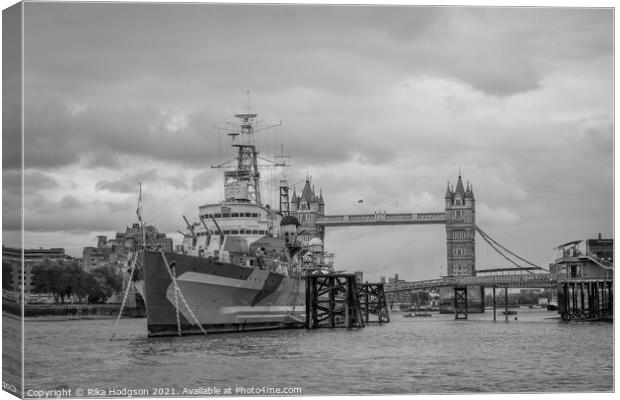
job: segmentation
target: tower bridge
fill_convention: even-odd
[[[404,225],[431,224],[443,224],[446,228],[447,260],[447,276],[467,276],[472,277],[476,275],[475,262],[475,200],[472,185],[468,182],[465,186],[459,172],[456,187],[448,185],[445,196],[445,211],[417,213],[399,213],[377,212],[372,214],[326,215],[319,213],[313,217],[313,222],[315,231],[323,241],[326,227],[361,226]],[[303,207],[308,209],[312,207],[311,203],[305,205],[293,196],[295,202],[292,210],[299,210]],[[307,181],[307,187],[303,190],[302,198],[311,198],[309,185]],[[324,203],[321,193],[320,204],[321,208],[317,207],[317,211],[324,210]]]
[[[301,225],[299,237],[305,243],[316,237],[324,241],[325,229],[329,227],[433,224],[444,224],[446,229],[447,273],[443,278],[413,282],[397,282],[386,285],[385,293],[400,293],[415,290],[438,290],[440,295],[440,311],[445,312],[454,312],[457,319],[467,317],[467,312],[484,312],[484,287],[492,288],[494,300],[496,288],[504,288],[506,298],[509,288],[558,288],[561,304],[559,309],[575,314],[586,309],[584,303],[595,315],[600,312],[604,314],[611,311],[612,280],[606,275],[601,278],[599,272],[588,272],[591,276],[581,276],[581,268],[590,268],[584,263],[562,261],[565,265],[561,274],[557,270],[549,272],[510,251],[492,238],[475,224],[475,200],[473,187],[469,182],[464,186],[460,172],[455,186],[448,184],[445,195],[445,206],[443,212],[401,213],[376,212],[371,214],[325,215],[325,203],[322,192],[317,195],[308,177],[300,197],[293,191],[289,209],[287,185],[281,186],[280,201],[280,211],[295,216]],[[497,252],[517,267],[476,271],[475,242],[477,232]],[[525,267],[512,260],[507,254],[531,266]],[[613,268],[596,261],[588,264],[601,266],[605,269]],[[581,307],[577,302],[580,295]],[[560,294],[560,282],[563,286]]]

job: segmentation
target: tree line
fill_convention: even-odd
[[[82,269],[77,260],[63,260],[53,261],[46,260],[33,266],[32,273],[33,292],[40,293],[49,293],[53,295],[55,303],[63,303],[73,295],[77,296],[80,302],[84,300],[89,303],[101,303],[114,294],[122,290],[122,278],[119,272],[111,265],[101,266],[88,272]]]

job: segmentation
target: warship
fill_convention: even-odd
[[[278,210],[261,202],[261,190],[259,166],[259,153],[256,147],[255,133],[262,130],[257,121],[257,114],[248,112],[234,115],[241,123],[228,133],[236,156],[231,162],[215,166],[223,170],[224,184],[224,199],[217,203],[198,206],[198,222],[191,222],[183,215],[186,225],[181,248],[175,251],[167,251],[146,245],[139,254],[134,284],[145,302],[148,336],[158,336],[287,328],[298,327],[305,322],[305,274],[332,270],[331,261],[325,258],[322,240],[316,237],[304,242],[298,236],[300,222],[288,212],[288,187],[285,180],[280,181],[280,206]]]

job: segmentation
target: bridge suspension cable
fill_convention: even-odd
[[[514,261],[508,257],[497,248],[496,245],[508,253],[520,260],[528,264],[544,271],[549,272],[549,270],[545,268],[539,266],[521,257],[509,250],[505,247],[492,238],[476,225],[475,228],[480,234],[487,243],[497,252],[517,267],[525,270],[529,273],[533,274],[534,273],[518,264]]]

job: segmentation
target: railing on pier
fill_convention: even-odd
[[[494,286],[525,287],[555,287],[556,283],[548,273],[539,273],[535,274],[519,274],[465,277],[452,277],[451,280],[453,285],[471,285]]]
[[[410,282],[399,282],[386,285],[385,292],[387,293],[412,290],[427,290],[444,286],[483,285],[481,286],[516,287],[555,287],[557,283],[550,273],[537,273],[535,274],[513,274],[469,277],[467,276],[458,276],[446,277],[438,279]]]

